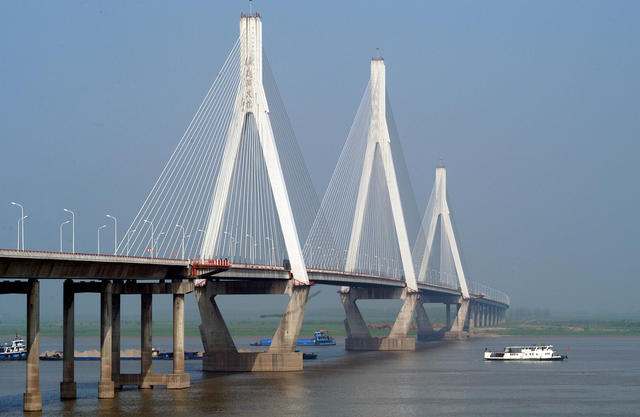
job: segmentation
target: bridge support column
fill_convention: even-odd
[[[200,312],[202,323],[200,328],[206,355],[203,359],[203,370],[215,372],[258,372],[299,371],[303,369],[302,353],[295,350],[302,323],[310,286],[304,285],[296,285],[292,279],[287,281],[263,281],[257,282],[241,281],[207,282],[206,286],[197,288],[195,292]],[[238,352],[215,300],[216,295],[231,295],[234,294],[289,294],[290,299],[284,314],[273,338],[271,346],[267,352]]]
[[[76,398],[76,385],[74,375],[74,308],[74,303],[75,295],[73,289],[73,283],[71,279],[66,279],[63,285],[63,380],[60,384],[60,396],[61,400]]]
[[[114,398],[115,394],[114,389],[114,383],[112,379],[111,358],[112,360],[112,285],[111,281],[106,281],[103,285],[101,295],[101,347],[100,370],[100,380],[98,384],[98,398],[105,399]]]
[[[42,411],[42,395],[39,389],[39,340],[40,312],[40,294],[39,281],[34,279],[29,279],[27,286],[27,341],[26,386],[26,391],[23,396],[23,407],[24,411]]]
[[[120,329],[121,321],[120,317],[121,303],[121,294],[113,292],[112,297],[112,347],[111,351],[112,369],[112,379],[114,382],[115,389],[120,389],[121,385],[119,384],[120,370]]]
[[[446,322],[445,327],[448,331],[451,327],[451,307],[450,309],[451,304],[447,303],[446,306],[446,313],[445,311],[446,317]]]
[[[421,298],[419,303],[416,306],[416,319],[418,330],[418,340],[421,341],[431,340],[440,338],[440,333],[436,332],[433,328],[432,324],[423,306],[424,300]]]
[[[167,389],[177,389],[188,388],[190,385],[190,375],[184,372],[184,322],[184,294],[173,294],[173,374],[168,376]]]
[[[415,350],[415,338],[408,336],[414,313],[420,297],[419,293],[410,293],[407,289],[395,288],[350,288],[348,292],[341,292],[341,296],[346,315],[345,325],[347,333],[345,344],[346,350],[369,350],[392,351],[410,351]],[[372,337],[356,304],[357,299],[393,299],[402,298],[404,302],[388,337]]]
[[[140,295],[141,299],[141,330],[140,334],[141,350],[140,373],[132,374],[123,374],[118,369],[116,383],[118,387],[129,386],[136,386],[141,389],[148,389],[160,386],[165,386],[169,389],[175,389],[186,388],[190,386],[190,375],[184,372],[184,293],[193,292],[193,282],[184,282],[180,279],[175,279],[169,283],[162,280],[158,283],[141,283],[130,281],[114,285],[114,293],[132,295]],[[153,294],[173,294],[173,363],[174,373],[153,373],[152,330],[152,308]],[[114,328],[119,325],[119,316],[114,313]],[[119,345],[116,351],[114,346],[113,355],[120,355]],[[114,306],[120,304],[114,301]],[[114,345],[116,339],[114,335]]]
[[[152,373],[152,294],[144,293],[141,296],[141,358],[140,379],[139,388],[144,389],[153,388],[148,378]]]
[[[472,303],[470,299],[461,299],[458,305],[458,310],[454,321],[450,329],[444,335],[444,339],[455,340],[461,340],[469,338],[468,323],[469,315]]]

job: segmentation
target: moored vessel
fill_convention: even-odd
[[[486,360],[501,361],[513,360],[544,361],[560,361],[568,358],[568,355],[560,355],[554,350],[552,345],[537,345],[533,346],[509,346],[504,349],[504,351],[490,351],[485,347],[484,358]]]
[[[297,346],[308,346],[312,345],[317,346],[321,346],[336,345],[336,342],[334,338],[330,336],[327,330],[318,330],[314,332],[314,338],[299,338],[297,342]],[[255,343],[251,343],[251,346],[270,346],[272,342],[272,338],[264,338]]]
[[[25,360],[27,356],[27,349],[23,339],[17,335],[16,336],[11,342],[12,343],[7,342],[3,343],[0,347],[0,360]]]

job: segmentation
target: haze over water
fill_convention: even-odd
[[[305,362],[304,372],[215,374],[201,372],[201,361],[186,361],[186,370],[191,373],[192,388],[172,392],[164,389],[144,390],[131,389],[118,392],[114,400],[97,400],[98,362],[75,362],[79,400],[60,402],[58,386],[61,377],[61,362],[41,362],[41,387],[43,394],[43,413],[55,415],[120,415],[137,416],[182,414],[192,416],[224,415],[229,416],[438,416],[596,416],[600,415],[637,416],[640,404],[640,337],[615,338],[567,337],[546,338],[543,343],[553,343],[560,352],[569,354],[569,360],[562,362],[495,363],[482,361],[484,347],[500,349],[507,345],[537,343],[534,338],[501,337],[476,339],[469,342],[420,344],[416,352],[393,353],[387,352],[350,353],[344,352],[344,339],[340,338],[336,347],[313,347],[300,350],[318,352],[318,360]],[[0,362],[3,389],[0,395],[0,414],[22,415],[22,392],[24,388],[24,362]],[[171,338],[154,338],[154,345],[162,350],[170,347]],[[57,339],[43,339],[42,350],[56,348],[62,341]],[[171,361],[153,361],[155,372],[168,371]],[[192,337],[186,339],[186,350],[199,349],[200,339]],[[123,371],[134,372],[139,366],[138,361],[123,361]],[[92,347],[94,340],[79,338],[77,349]],[[253,338],[235,338],[239,348],[248,348]],[[124,338],[123,347],[135,346],[138,338]]]

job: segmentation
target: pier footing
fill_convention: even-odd
[[[27,412],[37,412],[42,411],[42,392],[25,392],[23,395],[23,410]]]
[[[203,370],[213,372],[270,372],[299,371],[303,371],[303,358],[301,352],[284,352],[280,353],[260,352],[214,352],[207,353],[203,359]]]
[[[72,399],[76,399],[77,391],[76,383],[74,382],[61,382],[60,385],[60,399],[63,400]]]
[[[347,338],[345,341],[345,349],[352,351],[370,351],[374,350],[381,351],[411,351],[415,350],[415,338],[411,337],[371,337],[367,338]]]
[[[241,281],[209,282],[203,287],[197,288],[195,292],[202,321],[200,328],[205,354],[203,361],[203,370],[214,372],[270,372],[299,371],[303,370],[302,353],[295,351],[301,327],[309,291],[309,285],[296,285],[292,279],[287,281],[273,281],[251,282]],[[268,352],[239,352],[229,332],[215,299],[216,295],[232,295],[235,294],[285,294],[290,296],[289,302],[274,336]]]

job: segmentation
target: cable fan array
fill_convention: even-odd
[[[334,171],[304,249],[310,267],[321,269],[344,271],[351,237],[365,155],[372,117],[372,87],[370,82],[366,88],[336,167]],[[365,206],[360,243],[357,250],[354,272],[400,278],[404,275],[386,179],[380,149],[376,147]],[[392,153],[403,210],[411,244],[416,235],[419,225],[415,200],[394,121],[388,96],[386,102],[386,116],[391,142]]]
[[[182,258],[197,258],[200,253],[216,183],[231,123],[242,89],[240,61],[240,45],[237,41],[168,162],[119,245],[119,252],[139,256]],[[213,257],[243,263],[273,265],[281,265],[288,257],[266,168],[254,115],[250,113],[244,116],[239,147],[230,181],[230,188]],[[297,229],[301,237],[306,236],[317,213],[318,199],[266,57],[263,53],[264,88],[269,107],[269,117]]]

